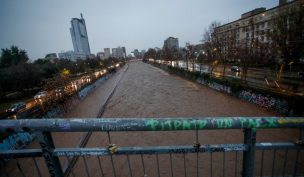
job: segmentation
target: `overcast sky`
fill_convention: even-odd
[[[270,8],[278,5],[278,0],[0,0],[0,48],[7,48],[12,45],[16,45],[20,48],[25,49],[32,60],[43,57],[48,53],[72,50],[73,46],[69,30],[70,26],[70,20],[74,17],[79,18],[82,12],[86,22],[90,45],[92,53],[96,53],[107,47],[113,48],[119,46],[125,46],[128,54],[134,49],[142,50],[154,47],[162,47],[164,41],[168,36],[178,37],[180,46],[184,46],[186,42],[197,44],[201,40],[204,29],[208,27],[211,22],[215,20],[225,23],[239,19],[241,14],[255,8],[262,7]]]

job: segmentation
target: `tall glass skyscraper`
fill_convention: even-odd
[[[81,13],[81,19],[76,18],[72,18],[71,22],[71,26],[70,31],[72,39],[74,51],[77,52],[85,54],[87,56],[88,56],[92,53],[90,53],[90,49],[87,32],[84,18],[83,17]]]

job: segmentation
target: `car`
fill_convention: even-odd
[[[232,72],[240,72],[241,71],[239,67],[237,66],[232,66],[231,69]]]
[[[25,109],[26,107],[26,103],[22,102],[17,102],[19,103],[16,103],[12,105],[11,106],[11,107],[6,110],[6,113],[10,114],[14,114],[20,111],[21,110]]]
[[[34,97],[35,101],[42,101],[46,98],[47,94],[47,92],[45,91],[41,91],[37,93]]]
[[[55,94],[56,98],[62,98],[62,97],[64,93],[64,88],[62,87],[55,89]]]

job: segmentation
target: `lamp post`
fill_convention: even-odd
[[[290,61],[288,65],[290,66],[290,73],[291,71],[291,66],[294,62],[292,60],[291,63]]]

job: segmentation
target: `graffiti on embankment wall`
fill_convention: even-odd
[[[239,98],[245,101],[256,104],[257,105],[262,108],[264,108],[268,110],[273,110],[283,115],[286,115],[293,116],[293,111],[290,107],[289,103],[286,99],[280,98],[276,98],[272,96],[268,95],[259,94],[254,92],[250,90],[243,90],[237,93],[232,93],[231,88],[228,86],[214,82],[207,82],[201,79],[199,79],[195,82],[197,82],[208,87],[224,93],[236,95]]]
[[[269,110],[273,110],[281,114],[286,115],[292,115],[293,113],[293,111],[288,109],[290,108],[288,101],[284,100],[286,99],[279,98],[275,98],[269,95],[266,96],[261,94],[254,93],[253,91],[243,90],[238,95],[239,98],[248,102],[256,104],[261,107]]]
[[[294,116],[294,110],[293,110],[291,105],[290,104],[286,99],[272,96],[270,95],[260,94],[250,90],[243,90],[236,92],[232,91],[231,87],[224,84],[220,84],[216,82],[202,79],[203,78],[200,78],[196,80],[196,82],[218,91],[232,95],[237,97],[245,101],[256,104],[257,105],[262,108],[264,108],[268,110],[272,110],[277,112],[278,113],[283,115]],[[167,71],[168,71],[168,68],[164,67],[161,66],[163,65],[155,65],[153,66],[159,67]],[[182,77],[185,77],[185,75],[186,74],[177,72],[176,74]]]
[[[218,91],[226,93],[231,94],[232,92],[230,87],[225,85],[219,84],[215,82],[206,82],[206,81],[202,79],[199,79],[195,82],[201,83],[199,84],[205,85],[209,87]]]

